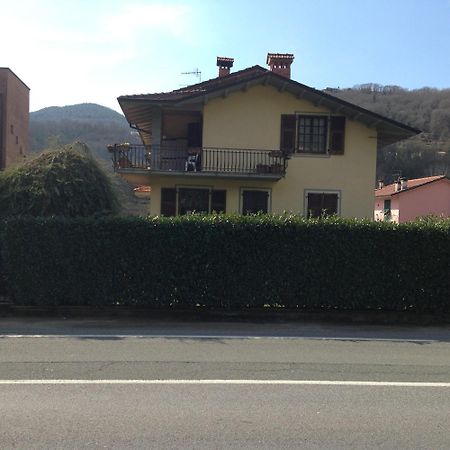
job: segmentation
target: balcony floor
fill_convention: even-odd
[[[122,174],[132,174],[153,176],[172,177],[201,178],[211,178],[234,179],[257,179],[273,181],[279,180],[283,177],[283,173],[259,173],[255,172],[249,173],[225,172],[203,171],[165,170],[156,170],[131,167],[133,168],[120,168],[116,169],[116,172]]]

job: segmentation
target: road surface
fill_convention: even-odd
[[[443,328],[413,328],[336,326],[295,324],[227,324],[96,321],[0,320],[0,449],[158,448],[304,448],[308,449],[391,448],[450,448],[450,330]]]

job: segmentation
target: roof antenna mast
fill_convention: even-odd
[[[197,68],[192,71],[188,72],[183,72],[180,74],[185,75],[195,75],[200,83],[201,81],[201,71]]]

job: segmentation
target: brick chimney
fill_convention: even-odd
[[[291,77],[291,65],[294,59],[294,55],[292,54],[268,53],[266,62],[269,66],[271,71],[275,73],[283,76],[290,79]]]
[[[223,77],[228,75],[230,74],[230,70],[233,65],[234,61],[234,58],[222,57],[217,57],[217,65],[219,68],[219,77]]]

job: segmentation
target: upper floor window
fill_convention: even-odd
[[[313,115],[294,114],[290,115],[281,115],[281,140],[280,149],[292,153],[327,154],[344,154],[345,117],[341,116]]]
[[[326,153],[327,147],[327,117],[321,116],[298,116],[297,120],[298,124],[297,135],[297,145],[295,151],[299,153]]]

